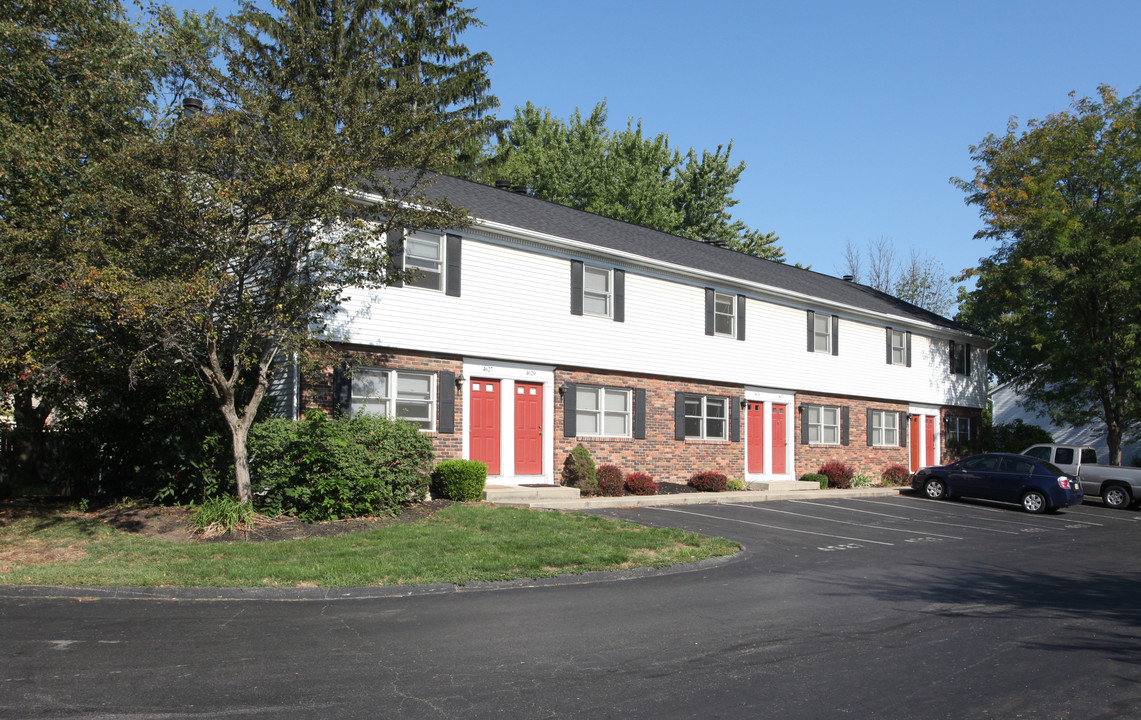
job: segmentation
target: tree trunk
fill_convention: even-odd
[[[1121,450],[1122,434],[1119,426],[1116,422],[1107,423],[1107,432],[1108,464],[1117,466],[1121,465]]]
[[[239,501],[244,505],[251,505],[252,501],[248,448],[247,444],[249,428],[249,423],[240,422],[231,427],[236,481]]]

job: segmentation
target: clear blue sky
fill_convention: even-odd
[[[675,147],[704,149],[733,140],[733,158],[748,163],[735,194],[734,215],[755,228],[779,234],[788,259],[828,274],[841,275],[846,242],[861,246],[881,236],[892,239],[902,257],[915,247],[954,273],[992,252],[988,242],[972,239],[982,222],[948,178],[972,175],[969,147],[990,132],[1002,133],[1011,115],[1023,122],[1068,108],[1070,92],[1092,97],[1102,82],[1128,94],[1141,87],[1141,3],[1136,0],[975,0],[894,2],[727,0],[475,0],[476,16],[486,24],[466,37],[469,49],[492,54],[492,92],[501,100],[501,117],[510,118],[516,106],[530,101],[565,119],[576,107],[586,112],[605,98],[614,129],[640,118],[647,134],[667,133]],[[229,11],[229,2],[182,0],[181,6]]]

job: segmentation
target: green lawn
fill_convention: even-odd
[[[657,529],[581,514],[568,514],[480,504],[456,504],[424,520],[340,536],[283,541],[194,544],[173,543],[120,531],[81,513],[58,512],[39,516],[0,520],[0,584],[127,586],[279,587],[298,586],[340,587],[472,582],[529,578],[646,566],[660,567],[730,554],[739,549],[736,543],[671,529]]]

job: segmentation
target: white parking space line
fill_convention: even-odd
[[[1001,530],[997,528],[968,525],[958,523],[937,521],[925,519],[911,519],[911,521],[966,529],[979,530],[1004,534],[1019,534],[1018,532],[1007,530]],[[925,512],[942,516],[958,518],[962,517],[962,514],[941,511],[937,509],[924,507]],[[991,522],[1011,522],[987,518],[981,518],[982,521]],[[891,506],[887,503],[883,503],[871,501],[865,501],[878,505]],[[1020,523],[1011,523],[1025,527],[1027,525]],[[861,499],[855,498],[854,500],[864,502]],[[914,505],[910,507],[919,507]],[[986,510],[988,508],[979,508]]]
[[[877,530],[899,532],[915,535],[918,531],[909,529],[885,527],[863,523],[855,522],[800,513],[768,507],[731,503],[720,503],[724,506],[739,507],[754,510],[772,512],[791,515],[828,522],[855,526]],[[935,533],[924,533],[924,534],[958,540],[962,540],[964,538],[946,535],[939,535]],[[795,503],[804,501],[791,501]]]
[[[961,508],[965,512],[971,512],[975,511],[1010,517],[1010,513],[1020,513],[1015,507],[1007,508],[989,507],[978,504],[927,500],[919,498],[900,498],[901,502],[909,503],[909,507],[915,507],[924,506],[925,512],[954,517],[962,517],[963,513],[951,510],[953,508]],[[1098,525],[1092,522],[1081,520],[1072,520],[1065,516],[1059,516],[1050,514],[1030,515],[1023,513],[1020,519],[1004,519],[1000,517],[970,516],[981,521],[1026,527],[1043,527],[1043,525],[1029,521],[1032,519],[1046,523],[1069,522],[1077,522],[1089,525]],[[944,510],[933,507],[926,507],[928,503],[933,504],[938,502]],[[854,498],[860,502],[875,502]]]
[[[1112,520],[1133,523],[1135,523],[1141,520],[1141,516],[1129,517],[1119,517],[1113,513],[1119,512],[1107,508],[1105,513],[1099,513],[1076,510],[1069,508],[1065,511],[1067,515],[1075,515],[1085,517],[1095,517],[1101,520]],[[1089,523],[1101,526],[1101,523],[1093,523]]]
[[[743,520],[730,519],[721,516],[706,514],[683,510],[679,510],[672,507],[662,506],[652,506],[645,509],[649,509],[698,516],[733,523],[744,524],[776,530],[861,542],[890,546],[894,546],[894,543],[867,539],[847,537],[828,533],[816,532],[800,529],[777,526]]]
[[[833,505],[817,501],[795,500],[789,500],[790,503],[804,504],[812,506],[825,507],[839,510],[873,515],[906,522],[919,523],[923,523],[930,522],[924,520],[906,516],[858,509],[857,508]],[[956,539],[964,539],[959,537],[949,536],[943,536],[936,533],[927,533],[939,537],[946,537]],[[949,523],[931,523],[938,524],[950,525]],[[970,529],[970,526],[962,526]]]

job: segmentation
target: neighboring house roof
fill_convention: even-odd
[[[503,189],[445,175],[428,175],[432,182],[423,192],[430,199],[445,198],[454,205],[466,208],[471,216],[530,231],[573,240],[608,250],[636,255],[695,270],[767,286],[780,291],[818,299],[823,302],[847,306],[878,314],[900,317],[953,332],[984,337],[966,326],[867,286],[787,264],[766,260],[706,243],[617,220]]]

